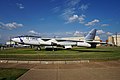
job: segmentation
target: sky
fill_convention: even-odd
[[[20,35],[38,35],[44,37],[52,37],[56,36],[60,37],[71,36],[83,36],[87,33],[92,29],[94,28],[97,29],[97,35],[101,37],[101,39],[107,39],[107,36],[112,35],[116,33],[120,34],[120,0],[0,0],[0,43],[2,43],[8,40],[9,40],[10,37],[12,37]]]

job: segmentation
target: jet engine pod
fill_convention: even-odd
[[[84,42],[77,42],[77,46],[82,47],[90,47],[92,46],[88,43]]]

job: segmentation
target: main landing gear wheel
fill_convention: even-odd
[[[40,51],[41,51],[41,47],[37,47],[37,50]]]

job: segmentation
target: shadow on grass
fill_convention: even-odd
[[[54,49],[42,49],[42,51],[71,51],[84,52],[113,52],[115,51],[105,50],[100,49],[102,50],[100,50],[96,49],[98,50],[94,49],[95,50],[91,49],[92,50],[88,49],[78,49],[80,50],[74,49],[66,49],[62,48],[58,48],[56,49],[52,50]]]
[[[115,52],[111,50],[100,49],[92,48],[81,49],[83,48],[79,49],[71,49],[71,51],[75,51],[82,52]]]
[[[41,51],[62,51],[62,50],[67,50],[63,48],[55,48],[55,49],[52,49],[52,48],[42,49]],[[67,49],[68,50],[68,49]],[[37,50],[36,51],[37,51]]]
[[[112,52],[114,51],[102,50],[72,50],[71,48],[71,51],[75,51],[82,52]]]

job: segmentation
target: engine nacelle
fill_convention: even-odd
[[[88,43],[84,42],[77,42],[77,46],[80,47],[90,47],[92,46]]]
[[[51,49],[49,48],[53,49],[51,48],[57,48],[57,46],[45,46],[45,49]]]
[[[64,46],[65,49],[71,49],[73,47],[71,46]]]

